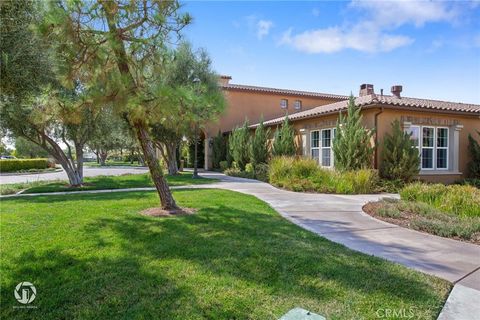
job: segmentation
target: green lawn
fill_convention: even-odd
[[[120,161],[106,161],[105,165],[106,167],[111,166],[122,166],[137,167],[141,166],[139,162],[135,161],[133,163]],[[86,166],[93,167],[101,167],[99,163],[95,162],[84,162],[85,167]]]
[[[23,193],[37,193],[50,192],[69,191],[90,190],[115,189],[145,187],[154,187],[149,174],[125,174],[127,175],[115,176],[108,176],[86,177],[84,180],[86,186],[75,188],[69,187],[67,181],[40,182],[6,185],[0,185],[0,194],[11,194],[24,189],[28,189]],[[205,178],[192,179],[192,173],[188,172],[184,172],[177,175],[166,177],[167,181],[170,186],[178,186],[196,184],[205,184],[219,181],[215,179]]]
[[[377,309],[414,310],[414,319],[436,319],[451,287],[446,281],[419,273],[381,259],[357,253],[319,237],[288,222],[263,202],[251,196],[220,190],[187,190],[174,190],[174,196],[182,206],[200,209],[195,215],[172,218],[157,218],[139,215],[139,211],[159,204],[155,192],[138,192],[35,197],[3,199],[1,203],[1,254],[2,276],[0,280],[2,305],[0,318],[32,319],[276,319],[293,307],[299,306],[324,315],[329,319],[375,319]],[[36,309],[14,309],[19,305],[13,294],[14,287],[21,281],[30,281],[37,287]]]

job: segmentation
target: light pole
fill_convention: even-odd
[[[194,169],[192,178],[194,179],[199,178],[198,173],[198,165],[197,161],[198,155],[198,119],[196,107],[198,106],[194,106],[195,121],[194,128],[194,144],[195,142],[194,149]],[[198,95],[198,87],[200,83],[200,79],[196,78],[193,80],[196,93],[197,97]]]

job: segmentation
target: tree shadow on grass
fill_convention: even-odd
[[[27,252],[21,255],[5,268],[5,277],[2,284],[2,319],[131,319],[135,318],[158,319],[174,319],[179,312],[182,303],[187,303],[194,308],[196,304],[195,298],[185,286],[179,285],[165,277],[159,272],[150,272],[143,267],[140,260],[133,256],[93,258],[85,258],[79,259],[74,256],[59,250],[49,250],[40,253],[32,251]],[[31,305],[36,309],[19,309],[14,307],[22,306],[14,299],[13,290],[19,281],[28,281],[33,283],[37,291],[36,300]]]
[[[357,253],[300,229],[279,217],[225,206],[200,209],[197,215],[173,219],[158,220],[132,216],[122,220],[100,219],[86,227],[86,232],[101,244],[103,232],[112,232],[120,236],[122,251],[128,255],[135,253],[147,259],[160,259],[189,261],[216,275],[234,278],[262,288],[268,288],[269,293],[289,299],[297,298],[315,302],[306,307],[325,314],[322,304],[337,304],[339,299],[358,299],[373,305],[377,304],[376,297],[379,297],[377,308],[384,307],[386,302],[391,306],[416,306],[426,314],[437,315],[443,301],[436,288],[426,281],[426,277],[389,262]],[[340,310],[326,310],[334,315],[347,316]],[[287,304],[285,311],[292,307]]]

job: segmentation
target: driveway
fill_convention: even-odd
[[[22,183],[36,181],[63,180],[69,180],[66,174],[63,170],[59,172],[43,173],[36,174],[16,175],[0,175],[0,184]],[[109,176],[116,176],[126,174],[139,174],[148,172],[148,168],[144,167],[105,167],[101,168],[97,167],[92,167],[84,166],[84,177],[91,177],[104,175]]]

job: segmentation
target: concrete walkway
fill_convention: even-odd
[[[363,212],[362,207],[365,203],[385,197],[398,197],[398,195],[339,195],[299,193],[278,189],[268,184],[254,180],[230,177],[214,172],[201,173],[203,177],[220,179],[219,183],[186,186],[178,188],[221,188],[252,195],[266,202],[274,209],[287,219],[304,228],[335,242],[340,243],[354,250],[389,260],[419,271],[445,279],[456,284],[439,319],[473,319],[480,314],[480,246],[430,235],[407,229],[375,219]],[[139,189],[92,191],[86,191],[86,193],[143,190],[153,190],[153,188],[137,188]],[[30,196],[34,194],[20,196]]]

